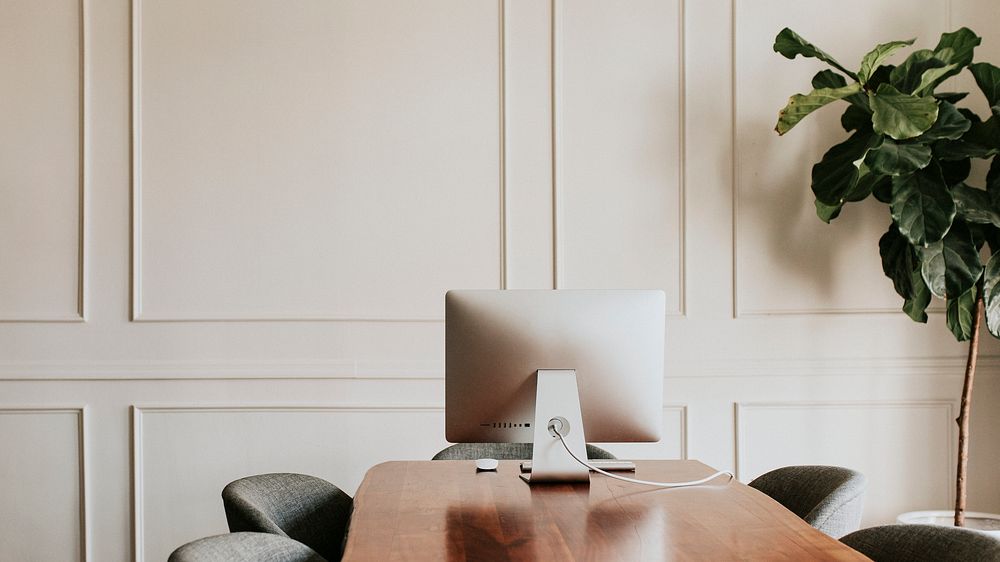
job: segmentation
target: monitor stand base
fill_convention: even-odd
[[[588,459],[588,463],[602,470],[612,472],[635,472],[636,466],[634,461],[605,459]],[[532,460],[525,460],[520,463],[520,468],[522,472],[532,472]]]
[[[565,449],[557,434],[550,427],[550,423],[557,426],[567,445],[579,458],[586,459],[586,450],[575,370],[537,370],[532,469],[531,474],[520,474],[521,478],[530,484],[551,483],[589,482],[589,470],[573,458]]]

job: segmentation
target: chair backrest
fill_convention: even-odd
[[[749,486],[759,490],[772,498],[816,528],[833,537],[838,538],[859,528],[860,524],[867,481],[863,474],[843,467],[827,466],[790,466],[777,469],[764,474],[750,482]]]
[[[484,458],[490,458],[498,460],[527,460],[532,458],[533,450],[533,443],[458,443],[450,446],[435,454],[432,460],[472,460]],[[587,443],[586,449],[588,459],[617,459],[608,451]]]
[[[1000,562],[1000,540],[979,532],[961,528],[931,525],[908,524],[879,526],[856,531],[839,539],[845,544],[867,556],[876,562],[888,562],[904,560],[911,562]]]
[[[250,560],[266,560],[270,562],[327,562],[322,557],[309,547],[289,538],[273,534],[244,532],[202,538],[188,543],[176,549],[168,558],[168,562],[242,562]]]
[[[331,562],[340,559],[353,505],[352,498],[331,483],[316,477],[299,474],[277,473],[252,476],[234,481],[227,485],[221,494],[229,527],[231,532],[248,531],[267,533],[289,537],[310,547]]]

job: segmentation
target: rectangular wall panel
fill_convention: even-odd
[[[873,201],[847,204],[840,217],[827,226],[816,216],[810,184],[810,170],[828,148],[850,136],[838,124],[847,102],[837,102],[814,113],[781,138],[773,131],[779,111],[793,94],[810,92],[811,77],[828,66],[814,59],[787,59],[772,50],[775,36],[786,25],[848,67],[855,70],[864,54],[878,43],[918,37],[915,48],[933,48],[943,31],[949,30],[949,0],[891,0],[874,3],[863,0],[846,0],[833,7],[829,3],[812,0],[796,3],[793,10],[784,0],[734,0],[734,150],[735,289],[736,315],[824,313],[898,312],[901,302],[882,272],[877,243],[890,221],[887,206]],[[831,11],[865,15],[849,25],[831,25],[828,18],[816,16]],[[897,65],[913,49],[905,49],[887,61]]]
[[[739,480],[746,482],[772,469],[784,466],[814,464],[842,466],[861,471],[868,479],[862,527],[895,522],[896,515],[908,511],[930,509],[947,509],[953,505],[954,465],[956,447],[953,403],[945,401],[915,401],[911,402],[799,402],[738,404],[736,408],[737,467]]]
[[[0,408],[0,507],[0,560],[86,561],[86,551],[84,503],[84,484],[82,411],[78,409],[27,408],[23,409]]]
[[[191,540],[228,531],[220,497],[224,485],[243,476],[272,472],[294,472],[318,476],[337,485],[353,496],[367,468],[388,460],[425,460],[444,447],[442,408],[380,407],[236,407],[228,408],[192,407],[188,408],[136,408],[134,418],[134,463],[136,531],[135,543],[138,561],[165,560],[174,548]]]
[[[553,242],[553,175],[552,171],[553,139],[552,98],[553,74],[552,47],[552,2],[522,2],[504,1],[504,74],[505,172],[506,222],[505,237],[507,289],[552,289],[554,281]]]
[[[557,284],[558,288],[660,288],[666,291],[668,312],[683,313],[684,251],[684,222],[682,153],[683,121],[682,21],[679,1],[643,1],[624,4],[574,0],[557,3],[554,23],[556,88],[553,94],[556,114],[556,234]]]
[[[166,2],[134,1],[134,211],[133,316],[142,320],[440,319],[443,291],[452,288],[498,288],[501,282],[500,93],[500,10],[496,2],[448,0],[401,4],[393,1],[297,2],[219,0]]]
[[[11,0],[0,3],[0,321],[79,321],[83,316],[83,5],[81,0]]]

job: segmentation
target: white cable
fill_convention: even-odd
[[[612,478],[632,483],[664,488],[674,488],[695,486],[703,484],[720,476],[727,475],[731,480],[735,478],[732,472],[726,471],[720,471],[701,479],[693,481],[670,483],[648,481],[635,479],[621,476],[603,470],[579,458],[569,447],[559,429],[554,427],[550,424],[549,428],[557,435],[565,449],[575,460],[589,469]]]

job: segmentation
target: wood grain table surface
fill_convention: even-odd
[[[498,472],[476,472],[473,461],[393,461],[371,467],[357,492],[344,561],[573,560],[613,561],[670,560],[868,560],[864,556],[816,530],[766,495],[735,481],[688,488],[656,489],[592,474],[590,486],[563,484],[530,487],[519,478],[519,461],[501,461]],[[637,461],[636,478],[664,481],[699,479],[715,471],[698,461]]]

